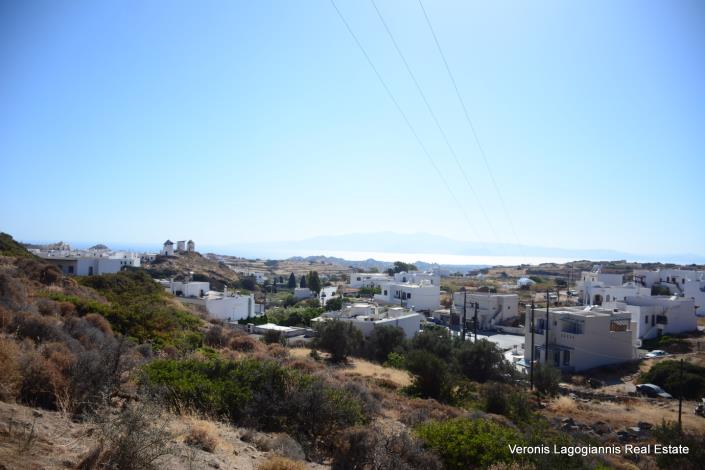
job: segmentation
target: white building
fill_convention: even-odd
[[[108,249],[92,250],[69,250],[54,250],[32,249],[30,251],[48,262],[58,267],[64,274],[69,275],[86,276],[116,273],[126,267],[141,267],[141,256],[136,253],[121,251],[112,251]]]
[[[385,273],[351,273],[349,286],[353,288],[372,287],[377,287],[392,281],[394,279]]]
[[[602,305],[602,304],[621,300],[622,301],[629,297],[651,297],[651,289],[632,282],[628,282],[618,286],[604,286],[599,282],[586,286],[585,297],[590,300],[589,304],[596,305]]]
[[[413,272],[400,272],[394,274],[394,282],[416,284],[428,283],[432,285],[440,286],[440,275],[438,274],[426,272],[415,271]]]
[[[337,286],[329,286],[322,288],[319,294],[319,301],[321,306],[325,306],[327,301],[340,297],[336,294],[338,289]]]
[[[539,308],[535,312],[535,343],[532,344],[532,335],[530,325],[531,317],[530,308],[527,308],[526,318],[524,358],[526,364],[530,364],[532,347],[534,352],[534,361],[543,364],[548,358],[548,363],[566,371],[580,371],[606,365],[627,362],[638,358],[635,332],[632,327],[631,314],[625,311],[617,311],[600,307],[561,307],[550,309],[547,324],[545,310]]]
[[[519,296],[514,294],[472,293],[455,292],[453,296],[454,311],[458,313],[462,316],[464,304],[466,307],[466,319],[467,323],[471,323],[474,317],[474,304],[477,303],[478,307],[478,328],[481,330],[489,330],[502,323],[514,319],[519,315],[518,304]]]
[[[694,300],[675,296],[670,297],[662,296],[642,297],[631,297],[604,305],[630,312],[632,321],[636,329],[636,337],[640,339],[650,339],[665,335],[674,335],[691,332],[697,330],[697,318],[695,314]]]
[[[212,291],[208,292],[204,300],[206,309],[209,315],[217,319],[233,322],[257,316],[254,294],[242,295],[238,292],[230,294],[227,289],[222,293]]]
[[[401,328],[404,332],[405,338],[411,338],[419,331],[423,316],[401,307],[381,308],[373,304],[367,303],[357,303],[350,305],[346,305],[341,311],[327,312],[311,321],[316,322],[336,320],[348,322],[361,331],[364,336],[369,336],[376,327],[388,326]]]
[[[623,286],[623,274],[603,273],[601,265],[595,265],[591,271],[583,271],[581,274],[581,279],[576,283],[579,297],[582,301],[584,305],[600,305],[605,301],[605,297],[598,291],[607,287],[614,287]]]
[[[531,279],[527,277],[522,277],[517,280],[517,287],[521,288],[524,287],[530,287],[536,284],[536,282]]]
[[[424,280],[421,284],[417,284],[398,282],[391,282],[381,286],[381,293],[374,296],[375,301],[384,304],[396,304],[404,307],[408,307],[415,311],[432,311],[436,309],[440,306],[440,286],[432,284]]]
[[[163,256],[173,256],[174,254],[174,243],[169,240],[168,240],[164,242],[162,251],[159,253]]]
[[[648,288],[658,285],[668,288],[671,294],[685,297],[693,300],[697,309],[697,313],[701,315],[705,315],[705,271],[686,270],[676,269],[653,270],[655,271],[643,270],[634,270],[634,281]]]
[[[187,251],[190,252],[195,252],[195,242],[192,240],[188,240],[187,245]]]
[[[205,297],[210,290],[210,286],[209,282],[191,281],[172,281],[166,281],[167,290],[174,295],[182,297]]]
[[[177,245],[176,249],[178,252],[182,252],[186,250],[186,241],[184,240],[179,240],[181,241],[177,241]]]

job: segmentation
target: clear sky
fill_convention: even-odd
[[[453,238],[573,248],[603,248],[645,253],[705,252],[705,1],[548,1],[424,2],[508,209],[505,215],[417,1],[376,0],[378,6],[425,94],[479,198],[473,196],[370,2],[337,0],[337,4],[411,122],[457,199],[452,198],[328,0],[276,1],[0,1],[0,229],[21,239],[151,243],[188,237],[210,245],[305,238],[321,235],[384,231],[433,233]],[[490,217],[493,231],[483,216],[482,208]]]

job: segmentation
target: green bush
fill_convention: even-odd
[[[412,391],[424,398],[432,398],[442,400],[448,397],[450,389],[450,382],[451,378],[446,363],[435,355],[427,351],[421,350],[412,350],[407,355],[405,359],[406,367],[414,377],[413,380]]]
[[[174,409],[189,408],[213,416],[224,417],[237,424],[254,427],[268,432],[283,431],[291,434],[309,449],[314,450],[325,448],[327,440],[346,427],[365,423],[367,419],[361,403],[345,390],[332,387],[319,378],[288,369],[273,361],[246,359],[239,361],[229,361],[218,359],[201,361],[193,360],[157,360],[145,365],[143,382],[155,392],[162,392],[169,403]]]
[[[106,317],[115,331],[135,339],[141,343],[150,341],[156,351],[167,345],[191,350],[201,345],[202,336],[198,328],[201,324],[201,320],[186,310],[178,308],[168,302],[168,295],[161,286],[154,281],[142,270],[132,269],[117,273],[78,278],[80,283],[96,290],[108,299],[110,304],[107,310],[97,304],[77,302],[76,309],[83,308],[100,313]]]
[[[316,326],[317,336],[313,342],[313,346],[331,354],[331,362],[338,363],[345,361],[348,356],[359,350],[363,340],[361,332],[354,326],[351,323],[337,320],[322,322]]]
[[[396,350],[400,349],[404,346],[405,336],[404,332],[401,328],[392,326],[383,326],[381,327],[375,327],[369,336],[365,341],[365,353],[366,357],[379,362],[383,362],[388,359],[389,354]]]
[[[495,463],[516,461],[517,457],[510,453],[509,445],[522,445],[522,437],[512,429],[505,427],[488,420],[461,418],[456,418],[451,420],[441,421],[433,421],[422,424],[416,428],[416,433],[443,461],[445,468],[452,470],[465,470],[469,468],[485,468]]]
[[[538,364],[534,369],[534,385],[540,394],[551,396],[557,395],[559,391],[559,385],[561,378],[561,373],[557,368],[547,364]]]
[[[496,344],[485,339],[474,342],[465,341],[459,348],[456,353],[456,357],[459,370],[465,377],[471,380],[483,383],[489,380],[499,381],[503,381],[510,377],[514,370],[511,364],[507,362],[502,351]]]
[[[641,383],[652,383],[660,386],[677,398],[682,391],[683,398],[693,400],[697,400],[705,396],[705,368],[688,362],[683,362],[683,372],[681,380],[681,366],[679,361],[669,360],[665,360],[656,364],[646,373],[641,378]]]

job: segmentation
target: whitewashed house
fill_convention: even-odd
[[[357,303],[344,306],[342,310],[338,311],[326,312],[320,316],[313,319],[314,323],[326,321],[337,320],[348,322],[360,330],[364,336],[369,336],[375,328],[386,326],[397,327],[402,329],[406,338],[411,338],[419,331],[423,316],[408,309],[398,307],[382,308],[370,303]]]
[[[385,273],[350,273],[350,279],[349,286],[353,288],[372,287],[378,287],[389,282],[393,281],[393,278]]]
[[[635,282],[649,288],[658,285],[668,288],[671,294],[685,297],[693,300],[697,309],[697,313],[701,315],[705,315],[705,271],[687,270],[674,269],[651,270],[634,270],[634,277]]]
[[[381,286],[381,293],[374,296],[375,301],[384,304],[396,304],[404,307],[408,307],[415,311],[432,311],[436,309],[440,306],[440,286],[432,284],[427,281],[423,281],[418,284],[413,283],[393,282],[388,283]]]
[[[478,328],[481,330],[489,330],[502,323],[516,318],[519,314],[518,295],[514,294],[474,293],[469,293],[457,292],[453,294],[453,301],[454,311],[462,316],[464,304],[466,304],[466,322],[471,323],[474,317],[474,303],[478,303]]]
[[[314,296],[314,294],[309,288],[305,288],[298,287],[294,289],[293,297],[298,300],[308,299]]]
[[[337,286],[329,286],[322,288],[319,294],[319,301],[321,306],[325,306],[327,302],[331,300],[339,297],[337,294],[338,289]]]
[[[257,316],[254,294],[242,295],[238,292],[230,293],[226,287],[223,293],[211,291],[206,294],[205,301],[205,306],[208,314],[214,318],[230,322],[234,322],[245,319]]]
[[[545,310],[538,308],[535,312],[534,344],[532,341],[530,308],[527,308],[525,323],[525,338],[524,359],[526,364],[530,364],[532,347],[534,352],[534,360],[538,363],[548,363],[566,371],[580,371],[606,365],[627,362],[638,358],[635,330],[633,329],[630,312],[591,306],[586,307],[563,307],[550,309],[547,323]]]
[[[579,297],[582,301],[584,305],[600,305],[606,300],[600,290],[609,287],[615,287],[622,286],[624,281],[622,274],[607,273],[603,273],[601,265],[595,265],[591,271],[583,271],[581,274],[581,279],[576,283]]]
[[[210,286],[209,282],[193,281],[177,281],[171,280],[167,282],[167,290],[174,295],[181,297],[198,297],[200,298],[205,297],[210,290]]]
[[[530,287],[536,284],[536,282],[531,279],[527,277],[522,277],[518,279],[516,284],[518,288],[529,287]]]
[[[141,257],[139,254],[125,251],[112,251],[108,249],[90,250],[73,250],[67,245],[68,249],[54,250],[34,249],[30,251],[44,260],[56,266],[66,275],[87,276],[116,273],[126,267],[141,267]]]
[[[604,305],[630,312],[632,321],[635,326],[637,339],[650,339],[665,335],[675,335],[697,331],[697,321],[694,300],[675,296],[655,296],[651,297],[635,296]]]

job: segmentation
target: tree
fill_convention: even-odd
[[[414,390],[423,398],[428,398],[441,399],[447,396],[450,388],[450,377],[446,363],[435,355],[427,351],[421,350],[412,350],[407,354],[405,363],[408,370],[414,375],[413,386]]]
[[[548,364],[538,364],[534,370],[534,384],[539,393],[544,395],[553,396],[557,395],[559,391],[559,384],[561,377],[560,371],[555,367]]]
[[[287,287],[291,289],[294,289],[296,286],[296,279],[294,273],[292,272],[289,277]]]
[[[511,372],[512,368],[505,359],[502,351],[498,348],[496,344],[486,339],[481,339],[476,342],[471,342],[467,341],[461,345],[456,354],[457,363],[459,371],[468,379],[482,383],[492,380],[497,381],[504,381]]]
[[[394,267],[393,269],[394,273],[415,271],[418,269],[415,265],[407,263],[400,261],[395,261],[394,263]]]
[[[441,358],[446,359],[450,358],[453,346],[449,331],[445,328],[433,325],[428,325],[411,340],[411,349],[423,349]]]
[[[338,311],[342,309],[343,303],[342,297],[336,297],[327,301],[325,305],[325,310],[328,311]]]
[[[304,275],[302,275],[300,281],[300,286],[301,288],[305,288],[307,287],[307,283],[306,276]]]
[[[313,343],[314,347],[317,347],[331,354],[331,362],[338,363],[345,361],[347,356],[358,350],[362,342],[362,335],[360,331],[350,323],[337,320],[321,322],[317,327],[318,334]]]
[[[284,283],[284,278],[283,276],[279,276],[278,283],[283,285]],[[295,283],[295,278],[294,280],[294,285]]]
[[[307,282],[309,289],[317,294],[321,291],[321,282],[317,271],[309,271]]]
[[[248,276],[241,279],[240,280],[240,284],[241,288],[248,290],[253,291],[256,289],[256,280],[254,276]]]
[[[366,341],[366,352],[367,356],[379,362],[383,362],[387,360],[389,354],[397,349],[402,347],[404,343],[404,332],[401,328],[392,326],[383,326],[381,327],[375,327]]]

